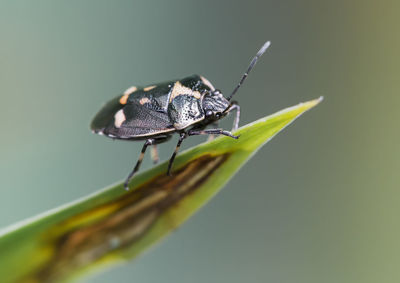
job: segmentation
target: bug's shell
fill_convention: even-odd
[[[205,119],[202,103],[204,93],[215,90],[208,80],[201,76],[194,75],[177,81],[170,81],[149,86],[142,88],[136,87],[132,87],[126,90],[122,96],[118,96],[107,103],[96,115],[91,124],[91,128],[93,132],[117,139],[146,139],[152,137],[158,137],[163,138],[178,130],[184,129]]]

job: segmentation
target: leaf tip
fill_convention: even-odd
[[[305,107],[309,109],[314,107],[320,103],[324,100],[324,97],[322,96],[318,97],[320,98],[313,99],[313,100],[302,103]]]

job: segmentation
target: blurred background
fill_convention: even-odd
[[[225,93],[231,92],[252,57],[265,40],[272,40],[272,46],[257,65],[236,98],[242,106],[242,125],[288,106],[324,95],[324,103],[303,116],[269,143],[245,166],[216,198],[161,244],[137,260],[85,279],[88,282],[400,282],[400,245],[399,204],[400,134],[398,125],[400,58],[399,14],[400,1],[258,1],[254,0],[240,1],[93,1],[0,1],[0,12],[0,228],[89,194],[125,178],[137,158],[142,143],[114,141],[90,133],[89,122],[104,102],[121,93],[131,85],[144,85],[182,77],[195,73],[202,74]],[[169,158],[177,138],[160,147],[162,160]],[[194,136],[183,145],[187,148],[205,140]],[[147,156],[142,169],[152,166]],[[231,127],[230,118],[222,126]]]

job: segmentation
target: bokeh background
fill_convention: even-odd
[[[288,106],[324,95],[324,102],[301,118],[274,139],[251,160],[216,198],[161,244],[137,260],[85,279],[88,282],[400,282],[399,176],[400,162],[399,105],[400,1],[255,1],[212,1],[0,1],[0,228],[86,195],[124,178],[136,161],[141,144],[115,141],[91,134],[88,128],[92,117],[104,102],[132,85],[144,85],[197,73],[204,75],[227,94],[231,91],[252,57],[266,39],[273,43],[237,95],[242,107],[242,125]],[[168,159],[176,140],[162,146],[161,159]],[[186,148],[204,140],[196,137],[185,143]],[[152,166],[147,158],[142,169]],[[225,121],[224,126],[229,128],[231,121]]]

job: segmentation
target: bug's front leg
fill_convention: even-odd
[[[212,141],[215,137],[214,135],[210,134],[207,139],[207,142]],[[217,120],[216,122],[214,122],[210,125],[214,128],[217,128],[219,123],[218,122]]]
[[[239,137],[232,134],[231,132],[220,129],[205,129],[207,130],[202,130],[198,131],[194,130],[190,130],[188,133],[189,136],[198,135],[223,135],[236,139],[240,138]]]
[[[236,110],[236,114],[234,119],[232,131],[233,131],[237,130],[239,126],[240,116],[240,107],[237,101],[232,101],[231,107],[230,107],[228,111],[230,112],[231,111]]]
[[[125,180],[124,185],[125,190],[129,190],[129,182],[130,180],[139,169],[141,164],[144,157],[145,152],[148,146],[154,144],[155,140],[153,139],[148,139],[144,144],[140,153],[139,158],[134,168]]]

